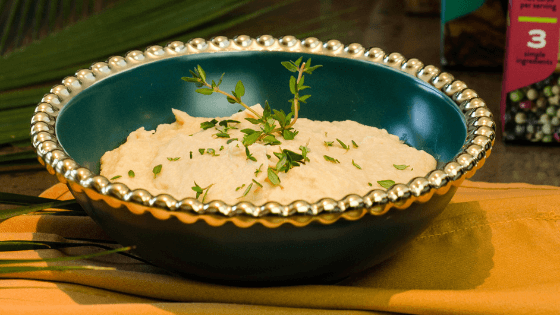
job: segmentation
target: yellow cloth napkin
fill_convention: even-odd
[[[121,255],[104,256],[86,261],[58,263],[63,264],[83,264],[117,267],[110,271],[94,271],[90,270],[34,272],[0,275],[0,314],[317,314],[387,314],[391,313],[422,314],[560,314],[560,187],[519,184],[494,184],[465,181],[449,205],[427,230],[397,255],[377,266],[334,285],[318,285],[256,288],[231,287],[199,282],[174,276],[163,270]],[[88,217],[26,215],[0,222],[0,240],[21,240],[82,242],[96,240],[103,244],[110,244],[104,232]],[[0,258],[43,258],[94,252],[100,249],[93,247],[80,247],[64,250],[45,249],[2,253]],[[59,183],[42,196],[63,199],[71,197]]]

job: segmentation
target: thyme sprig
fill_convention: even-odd
[[[205,202],[206,197],[209,190],[213,185],[214,184],[211,184],[208,186],[204,188],[200,187],[196,182],[194,182],[195,186],[192,187],[192,190],[196,192],[196,197],[194,198],[198,199],[200,196],[200,195],[204,193],[202,200],[202,202]]]
[[[297,72],[297,77],[291,76],[289,82],[289,87],[294,97],[290,102],[292,103],[291,112],[287,114],[282,110],[271,110],[267,101],[262,115],[256,112],[241,100],[241,97],[245,95],[245,88],[242,81],[238,81],[234,90],[228,93],[219,88],[224,76],[223,73],[217,84],[213,79],[210,84],[207,81],[206,73],[200,65],[190,71],[192,77],[181,77],[185,81],[195,83],[198,88],[196,92],[205,95],[210,95],[216,92],[226,96],[227,102],[239,104],[251,112],[257,118],[245,118],[251,123],[259,126],[261,130],[247,129],[241,130],[245,135],[242,142],[244,146],[248,146],[258,141],[262,141],[266,145],[278,145],[282,143],[276,139],[276,134],[281,136],[286,140],[293,140],[298,132],[292,129],[299,116],[300,103],[304,103],[311,95],[300,95],[300,91],[310,87],[304,85],[305,78],[304,73],[310,74],[322,65],[311,66],[311,59],[302,63],[302,57],[294,61],[285,61],[281,63],[286,69],[292,72]],[[223,121],[218,124],[226,128],[225,129],[216,127],[220,132],[215,135],[218,137],[228,138],[227,129],[227,122],[223,125]],[[205,130],[209,128],[215,127],[218,121],[215,119],[201,124],[201,128]]]

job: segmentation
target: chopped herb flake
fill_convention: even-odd
[[[358,146],[354,140],[352,140],[352,143],[355,148],[358,148]]]
[[[218,121],[216,119],[212,119],[211,121],[204,122],[200,124],[200,127],[204,130],[214,127]]]
[[[327,161],[334,163],[340,163],[340,161],[336,159],[326,155],[324,155],[324,159]]]
[[[113,177],[109,180],[113,180],[123,177],[121,175],[117,175]]]
[[[411,165],[397,165],[393,164],[394,167],[398,170],[403,170],[409,167]]]
[[[342,147],[343,149],[348,150],[351,148],[343,142],[337,138],[336,140],[337,140]]]
[[[280,184],[280,180],[278,176],[273,168],[269,167],[267,171],[268,175],[267,177],[270,182],[275,186]]]
[[[198,149],[199,152],[202,156],[206,150],[203,148],[202,149]]]
[[[172,161],[176,161],[180,159],[180,157],[174,157],[176,158],[168,157],[167,156],[167,160]]]
[[[333,146],[334,141],[324,141],[324,145],[327,147]]]
[[[128,176],[132,178],[135,177],[135,174],[133,170],[129,170],[128,172]]]
[[[352,164],[357,168],[361,170],[362,169],[359,165],[354,162],[354,160],[352,160]]]
[[[190,153],[190,159],[192,159],[193,155],[191,150]]]
[[[245,186],[245,184],[242,184],[242,185],[236,188],[236,192],[237,191]]]
[[[261,171],[262,173],[261,167],[262,169],[263,164],[261,164],[258,169],[257,168],[255,172],[254,173],[256,178],[257,176]]]
[[[215,149],[211,148],[209,148],[205,151],[209,154],[213,156],[219,156],[219,154],[216,154],[216,153]]]
[[[240,198],[245,197],[249,192],[251,190],[253,183],[251,183],[244,192],[242,196],[238,198]]]
[[[374,185],[370,182],[368,182],[369,187],[370,186],[372,186]]]
[[[155,166],[152,171],[154,175],[154,178],[156,178],[156,176],[160,173],[161,173],[162,168],[162,164],[158,164],[160,165]]]
[[[377,181],[378,184],[384,188],[388,189],[395,184],[395,181],[391,180],[384,180],[380,181]]]
[[[263,185],[253,179],[252,178],[253,183],[257,184],[258,186],[262,188],[263,186]]]

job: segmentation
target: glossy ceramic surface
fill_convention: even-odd
[[[433,218],[443,210],[464,178],[472,176],[489,154],[494,140],[494,121],[483,100],[462,82],[432,66],[424,66],[420,61],[374,48],[366,51],[360,44],[344,46],[336,40],[322,43],[312,38],[301,41],[289,36],[279,39],[263,36],[256,39],[240,36],[232,40],[220,36],[208,42],[198,38],[188,43],[172,42],[166,47],[153,46],[143,52],[133,51],[123,57],[114,57],[65,79],[42,99],[32,120],[33,142],[41,162],[63,182],[67,184],[85,210],[116,240],[125,245],[135,245],[138,254],[158,265],[192,277],[235,284],[267,285],[334,281],[370,267],[387,258],[424,230]],[[153,130],[158,124],[173,122],[172,108],[182,109],[192,115],[208,117],[230,115],[239,109],[218,96],[203,96],[194,92],[193,86],[179,79],[199,63],[206,71],[208,77],[218,77],[225,71],[223,90],[232,89],[238,79],[245,83],[247,104],[270,102],[274,108],[288,109],[290,94],[287,82],[290,74],[283,71],[280,61],[297,59],[311,57],[313,63],[325,66],[306,80],[313,88],[313,96],[302,110],[300,116],[323,120],[355,120],[361,123],[387,129],[411,145],[433,154],[438,160],[438,169],[407,183],[399,183],[387,190],[373,190],[364,196],[350,195],[338,201],[326,197],[315,203],[296,201],[288,205],[273,203],[255,205],[245,202],[230,206],[218,200],[204,204],[193,198],[178,200],[168,195],[155,196],[144,190],[131,190],[123,184],[113,183],[98,173],[101,154],[121,144],[130,132],[142,126]]]

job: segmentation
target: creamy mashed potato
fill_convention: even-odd
[[[256,125],[250,123],[245,118],[256,118],[247,110],[219,120],[229,119],[241,121],[228,131],[230,138],[216,138],[216,128],[201,129],[200,124],[212,118],[192,117],[184,112],[173,109],[176,123],[159,125],[155,131],[147,131],[143,127],[131,133],[123,145],[104,154],[101,160],[101,174],[115,182],[122,182],[132,189],[143,188],[155,195],[166,193],[180,199],[197,196],[192,187],[196,184],[203,189],[212,185],[207,191],[206,201],[219,200],[232,204],[242,201],[249,201],[259,205],[272,200],[284,204],[300,199],[313,202],[325,197],[339,199],[351,193],[362,195],[375,188],[381,188],[377,181],[391,180],[397,183],[406,183],[414,177],[423,176],[436,167],[436,160],[429,154],[403,144],[397,136],[390,134],[385,130],[363,125],[353,121],[325,122],[299,118],[294,127],[299,132],[294,140],[285,140],[278,135],[281,145],[252,144],[248,148],[256,161],[248,159],[242,141],[244,134],[239,131],[246,128],[257,129]],[[278,187],[267,181],[267,168],[276,166],[278,159],[273,153],[286,149],[301,154],[301,145],[309,149],[307,163],[278,174],[281,182]],[[251,108],[261,115],[263,110],[259,104]],[[161,164],[160,172],[154,175],[153,168]],[[340,140],[350,148],[345,150],[336,139]],[[339,162],[326,161],[325,155]],[[227,143],[232,137],[240,140]],[[407,166],[403,169],[398,169],[394,165]],[[251,182],[252,188],[244,195]],[[208,153],[208,149],[214,149],[214,154]],[[352,140],[359,146],[354,147]]]

